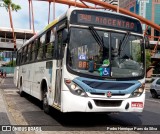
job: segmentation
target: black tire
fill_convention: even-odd
[[[47,95],[47,91],[45,90],[44,89],[43,96],[43,109],[46,114],[49,114],[50,110],[50,107],[48,103]]]
[[[24,91],[22,89],[22,85],[20,85],[19,93],[21,97],[24,97]]]
[[[157,92],[154,90],[151,91],[152,98],[158,98]]]

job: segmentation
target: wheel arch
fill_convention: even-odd
[[[23,82],[23,80],[22,76],[20,76],[19,83],[19,87],[21,87]]]
[[[44,77],[41,82],[40,88],[41,90],[41,100],[43,100],[43,93],[45,92],[45,88],[46,89],[48,93],[48,83],[46,79]]]
[[[151,90],[150,88],[150,92],[156,92],[157,94],[157,91],[156,90],[152,88]]]

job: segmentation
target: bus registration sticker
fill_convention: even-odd
[[[131,105],[131,107],[134,107],[143,108],[143,102],[132,102]]]

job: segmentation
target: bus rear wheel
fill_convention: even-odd
[[[50,105],[49,107],[47,96],[47,94],[46,90],[43,94],[43,109],[45,113],[49,114],[50,109]]]
[[[21,97],[24,97],[23,87],[22,84],[20,86],[19,93]]]

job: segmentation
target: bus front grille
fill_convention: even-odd
[[[119,107],[121,105],[122,101],[123,100],[94,100],[94,101],[96,105],[96,106],[103,107]]]
[[[106,93],[98,93],[90,92],[91,95],[97,95],[106,96]],[[112,94],[112,96],[125,96],[127,94],[118,93],[120,94]]]

